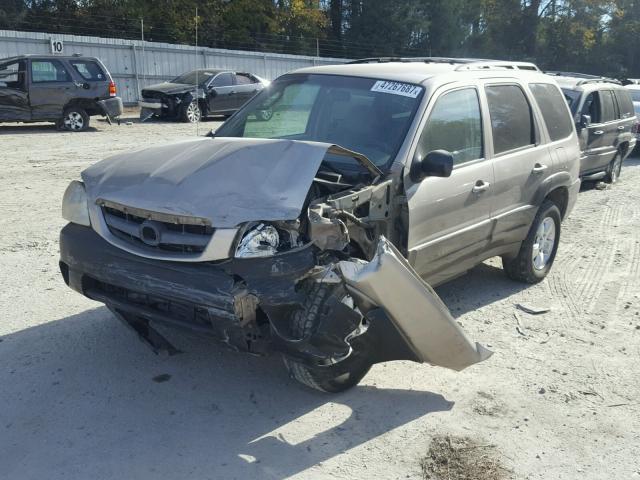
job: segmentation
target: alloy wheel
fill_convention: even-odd
[[[63,121],[64,127],[68,130],[78,131],[83,129],[84,125],[84,120],[81,114],[77,112],[73,111],[68,113],[65,117]]]
[[[537,229],[532,250],[532,261],[533,265],[536,270],[543,270],[550,260],[553,252],[556,238],[556,227],[553,218],[549,217],[545,217]]]
[[[186,111],[187,119],[188,117],[189,122],[194,123],[200,121],[201,113],[200,109],[197,103],[197,102],[194,101],[189,104]]]

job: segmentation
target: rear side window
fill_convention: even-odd
[[[468,88],[447,93],[438,98],[430,115],[420,140],[419,147],[420,154],[425,155],[431,151],[441,149],[446,150],[452,153],[455,165],[483,157],[483,149],[481,116],[478,95],[476,89]]]
[[[608,90],[604,90],[599,92],[601,108],[601,122],[609,122],[617,119],[617,113],[615,108],[614,101],[613,92]]]
[[[35,60],[31,62],[31,75],[33,83],[60,82],[71,82],[71,77],[69,73],[61,62],[57,60]]]
[[[631,97],[628,91],[620,89],[621,90],[615,90],[615,98],[616,96],[619,112],[619,117],[624,119],[625,118],[631,118],[635,116],[633,104]]]
[[[633,102],[640,102],[640,90],[633,89],[633,90],[630,89],[629,91]]]
[[[242,74],[238,73],[240,74],[236,74],[236,84],[241,85],[243,85],[255,83],[255,81],[250,75],[246,74]]]
[[[90,61],[74,61],[76,60],[70,62],[72,66],[76,71],[79,74],[86,80],[91,81],[102,81],[106,80],[106,76],[98,64],[94,62]]]
[[[530,105],[522,89],[516,85],[496,85],[485,87],[489,108],[494,148],[494,155],[535,144],[535,132]]]
[[[558,88],[551,84],[539,83],[529,85],[534,98],[540,109],[543,117],[550,137],[552,141],[560,140],[569,136],[573,130],[573,126],[572,119],[565,105],[564,97],[560,92]]]

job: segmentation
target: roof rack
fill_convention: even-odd
[[[495,69],[518,70],[523,70],[540,72],[540,70],[534,63],[526,62],[507,61],[485,60],[476,60],[472,62],[465,63],[456,68],[456,71],[467,70],[485,70]]]
[[[347,62],[349,64],[384,63],[396,62],[403,63],[433,63],[457,65],[456,71],[467,70],[481,70],[500,69],[521,70],[540,71],[536,65],[532,63],[526,62],[500,61],[496,60],[465,58],[439,57],[370,57]]]
[[[545,71],[544,73],[548,75],[555,76],[559,76],[580,79],[576,82],[576,86],[592,83],[612,83],[622,85],[622,82],[616,79],[607,77],[574,72],[552,71]]]

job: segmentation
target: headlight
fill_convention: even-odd
[[[72,181],[67,188],[64,194],[62,205],[62,217],[67,221],[81,225],[90,226],[89,214],[87,197],[84,185],[81,181]]]
[[[276,228],[268,224],[260,223],[246,232],[238,245],[236,249],[235,256],[237,258],[262,257],[275,255],[280,242],[280,237]]]

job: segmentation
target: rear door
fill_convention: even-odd
[[[109,98],[109,89],[110,79],[104,69],[97,61],[90,59],[69,59],[68,63],[71,67],[72,72],[77,88],[76,95],[80,97],[93,99],[97,98],[104,99]]]
[[[409,205],[409,236],[408,240],[409,260],[419,274],[433,284],[437,284],[473,265],[477,255],[486,249],[490,236],[491,198],[494,180],[493,167],[485,155],[484,128],[478,89],[472,85],[444,91],[433,100],[416,149],[415,157],[423,157],[431,151],[442,149],[451,152],[454,158],[454,168],[449,178],[428,177],[417,183],[413,182],[409,175],[405,175],[405,188]]]
[[[235,105],[237,102],[234,81],[234,74],[230,72],[222,72],[215,76],[211,81],[208,87],[208,99],[209,111],[212,113],[220,113],[232,111],[236,109]]]
[[[236,96],[235,107],[239,109],[243,105],[255,95],[261,88],[261,84],[252,75],[245,73],[235,73]]]
[[[486,83],[484,90],[486,95],[491,122],[492,153],[495,176],[495,185],[493,191],[493,205],[492,216],[495,222],[495,227],[492,237],[492,243],[497,246],[512,244],[522,241],[526,237],[537,208],[534,203],[534,197],[552,167],[547,146],[543,144],[530,99],[523,86],[517,83]]]
[[[0,120],[15,121],[26,120],[30,120],[31,116],[28,95],[26,69],[26,60],[21,60],[8,63],[0,64]]]
[[[29,73],[31,80],[29,88],[32,120],[56,120],[62,116],[64,106],[74,97],[77,88],[70,73],[67,68],[59,59],[30,59]]]
[[[581,114],[591,116],[591,123],[586,129],[586,143],[581,162],[581,175],[588,174],[603,169],[609,162],[613,156],[611,122],[615,116],[615,109],[613,103],[613,98],[609,90],[607,94],[603,95],[604,91],[595,91],[590,93],[586,96],[581,109]],[[582,131],[580,135],[585,135]]]

